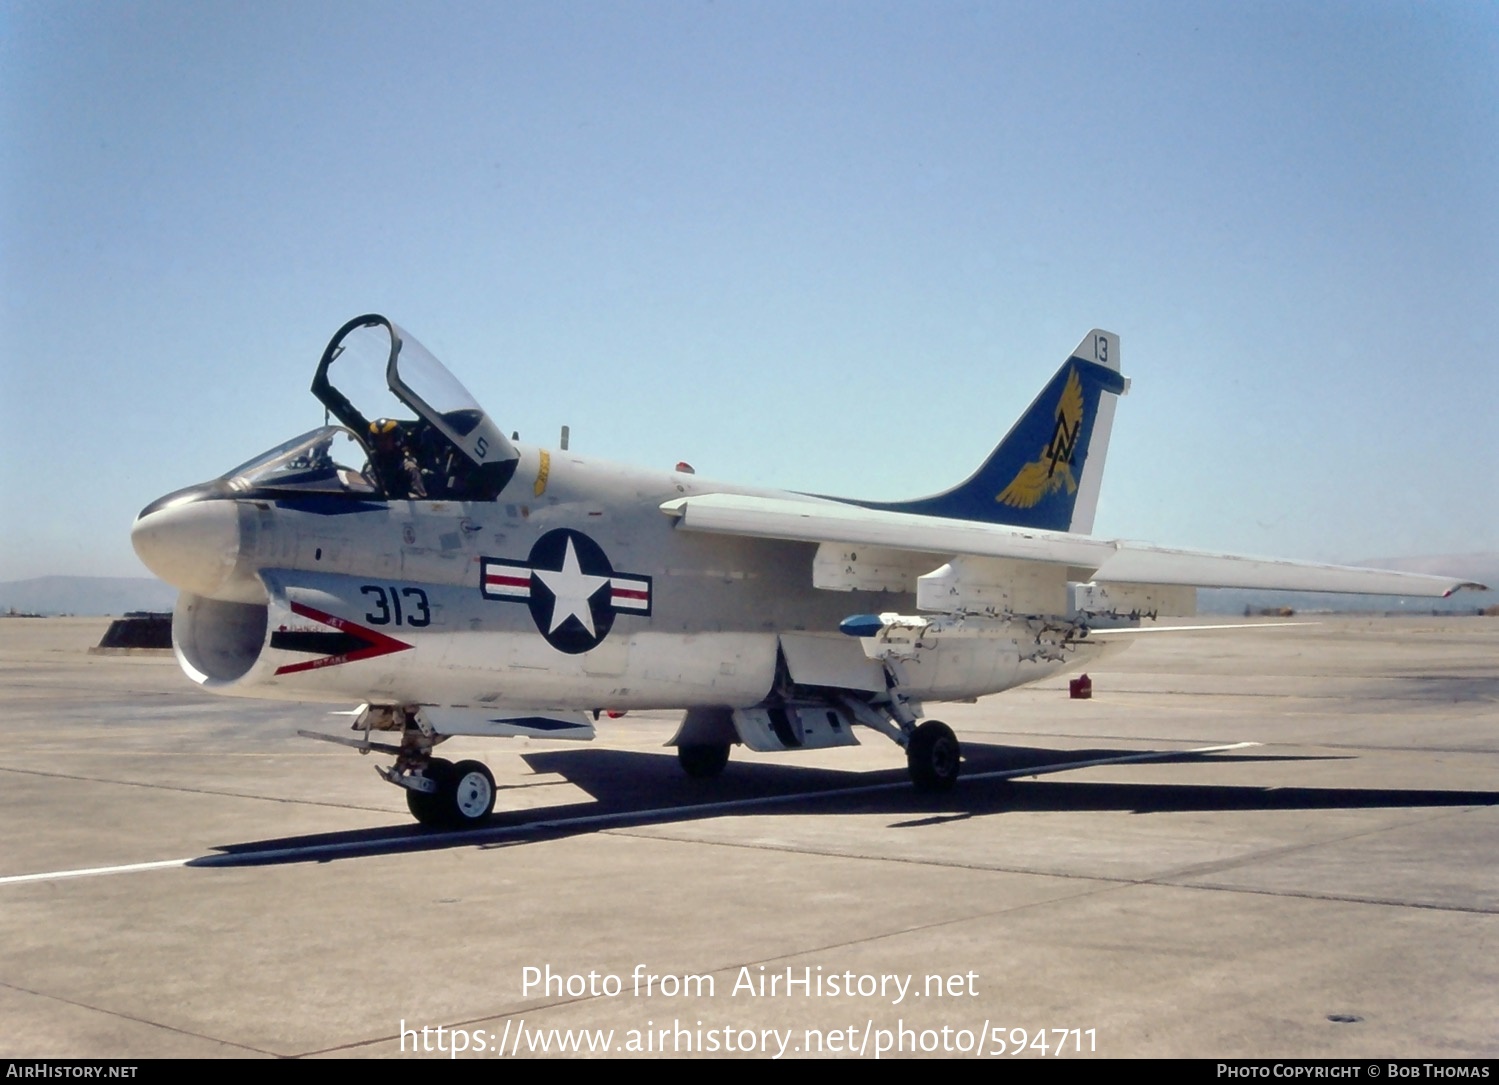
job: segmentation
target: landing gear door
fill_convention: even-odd
[[[458,380],[409,333],[392,324],[392,332],[396,347],[390,357],[387,379],[391,391],[448,440],[471,464],[474,470],[483,478],[509,480],[520,454]],[[490,497],[500,488],[494,487]]]

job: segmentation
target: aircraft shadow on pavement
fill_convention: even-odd
[[[434,832],[412,824],[228,844],[188,865],[229,866],[329,861],[360,856],[459,847],[507,847],[637,825],[683,823],[727,815],[789,815],[886,814],[896,817],[886,828],[902,830],[1009,813],[1123,811],[1138,814],[1192,811],[1251,811],[1485,806],[1499,804],[1497,791],[1381,788],[1328,788],[1170,782],[1120,783],[1026,777],[1023,771],[1136,755],[1143,751],[1123,749],[1062,750],[964,742],[964,776],[950,793],[924,794],[912,790],[903,767],[874,772],[734,761],[714,780],[685,778],[673,754],[598,749],[521,754],[537,774],[562,776],[594,801],[520,810],[497,810],[486,827],[458,832]],[[1154,765],[1343,760],[1339,755],[1276,755],[1236,750],[1216,753],[1164,753],[1144,763]],[[986,773],[1019,773],[1009,778],[976,778]],[[499,805],[511,789],[499,788]]]

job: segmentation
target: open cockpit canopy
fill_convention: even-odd
[[[315,396],[362,444],[376,470],[369,473],[378,487],[383,479],[402,474],[401,468],[376,462],[383,456],[401,455],[407,461],[405,471],[412,474],[409,496],[458,500],[493,500],[513,475],[520,454],[458,380],[409,333],[375,313],[350,320],[336,333],[323,353],[311,388]],[[391,419],[363,414],[343,389],[359,397],[365,407],[386,403],[393,409],[414,411],[416,419]],[[373,438],[372,426],[379,425],[395,438],[383,444]],[[339,386],[335,386],[330,375],[336,364]]]

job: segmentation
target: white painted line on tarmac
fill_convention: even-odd
[[[326,857],[372,851],[415,850],[452,842],[466,842],[481,845],[505,838],[559,829],[584,828],[622,822],[641,823],[671,818],[705,815],[811,800],[863,795],[910,788],[909,781],[901,780],[863,786],[764,796],[685,806],[672,806],[643,810],[625,810],[588,816],[555,818],[512,826],[415,835],[410,837],[241,852],[141,863],[0,877],[0,885],[101,876],[185,867],[242,866],[317,856]],[[1078,761],[1063,762],[960,776],[960,782],[1032,777],[1101,766],[1154,761],[1239,750],[1259,746],[1255,741],[1182,750],[1163,750]]]
[[[183,867],[192,862],[194,858],[187,858],[122,865],[8,876],[0,877],[0,885],[109,875],[147,870],[177,868]]]
[[[1169,759],[1174,757],[1217,753],[1257,747],[1263,744],[1256,742],[1241,742],[1232,744],[1175,751],[1158,751],[1041,766],[1027,769],[1006,770],[970,775],[960,775],[960,780],[1023,778],[1091,767]]]

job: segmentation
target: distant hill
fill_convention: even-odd
[[[24,580],[0,582],[0,612],[37,613],[46,615],[117,616],[130,611],[170,611],[175,604],[177,593],[171,586],[155,578],[131,577],[46,576]]]

